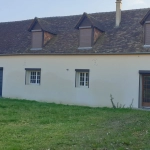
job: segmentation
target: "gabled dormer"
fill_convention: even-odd
[[[76,23],[75,29],[78,29],[79,31],[79,45],[78,49],[91,49],[92,47],[100,36],[104,31],[104,30],[100,22],[91,16],[86,13],[83,13],[82,17],[80,19],[77,24]]]
[[[150,47],[150,9],[141,21],[140,23],[143,27],[144,35],[143,33],[144,37],[144,47]]]
[[[32,37],[31,44],[32,42],[31,46],[31,50],[42,50],[43,47],[52,39],[55,34],[56,36],[56,32],[53,25],[49,23],[42,19],[39,19],[36,17],[31,24],[28,30],[28,31],[32,33]]]

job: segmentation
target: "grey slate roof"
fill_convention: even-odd
[[[54,35],[54,38],[44,46],[42,50],[35,51],[35,50],[30,51],[31,45],[31,32],[27,31],[33,20],[29,20],[13,22],[0,23],[0,55],[10,54],[112,54],[141,53],[145,53],[150,52],[150,48],[143,48],[143,30],[142,26],[140,22],[144,17],[149,10],[149,8],[146,9],[142,9],[130,10],[122,11],[122,20],[121,24],[119,28],[115,28],[115,12],[97,13],[90,14],[91,18],[96,21],[96,24],[100,22],[99,26],[103,26],[105,28],[105,32],[97,41],[94,45],[92,49],[84,50],[78,50],[79,34],[79,30],[74,28],[77,23],[82,15],[71,16],[59,17],[53,17],[43,18],[39,19],[44,29],[54,31],[52,32],[57,32],[57,35]]]

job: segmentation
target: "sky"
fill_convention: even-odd
[[[104,12],[115,11],[116,6],[115,2],[117,1],[115,0],[0,0],[0,22],[5,22],[23,20],[32,19],[35,17],[39,17],[39,18],[43,17],[60,16],[76,15],[81,14],[84,12],[91,13],[100,12]],[[134,9],[143,8],[150,8],[150,0],[122,0],[122,10]]]

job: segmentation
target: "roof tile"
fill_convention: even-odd
[[[0,23],[0,55],[13,54],[111,54],[142,53],[150,53],[150,48],[143,48],[143,30],[142,26],[140,22],[147,12],[148,12],[149,8],[145,9],[141,9],[131,10],[122,11],[122,20],[119,28],[115,28],[115,12],[97,13],[90,14],[90,18],[92,22],[94,22],[95,26],[99,26],[104,27],[105,31],[92,48],[87,50],[78,50],[79,36],[79,31],[74,28],[78,21],[81,17],[81,15],[71,16],[60,17],[56,17],[40,18],[38,19],[43,29],[49,32],[57,33],[57,35],[54,35],[53,39],[48,42],[43,49],[44,50],[34,51],[30,50],[31,46],[31,32],[28,31],[28,28],[31,24],[33,20],[29,20],[13,22]]]

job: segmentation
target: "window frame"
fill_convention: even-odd
[[[89,76],[89,72],[79,72],[79,87],[88,87],[89,83],[87,79],[90,77]],[[80,79],[83,78],[83,80]],[[88,78],[87,77],[88,74]],[[82,77],[82,75],[83,75],[83,76]],[[83,84],[83,85],[82,86],[82,84]]]
[[[26,70],[25,75],[25,85],[40,85],[41,83],[41,69],[39,68],[25,68],[25,72]],[[37,73],[35,75],[36,79],[32,79],[33,80],[37,81],[35,83],[31,82],[31,77],[32,76],[34,76],[30,74],[32,74],[32,72]],[[38,76],[38,72],[40,72],[40,73]],[[39,78],[37,77],[39,76]]]
[[[29,71],[29,75],[30,73],[29,78],[29,84],[34,84],[32,85],[38,84],[39,86],[40,82],[41,76],[41,71]],[[40,74],[38,74],[39,72]],[[38,77],[39,75],[39,79]],[[35,82],[33,81],[35,80]],[[34,75],[34,73],[35,73],[35,74]],[[35,76],[35,79],[34,78]]]
[[[89,69],[75,69],[75,87],[84,88],[89,88],[89,79],[90,76]],[[82,81],[84,84],[85,85],[81,85],[81,73],[85,74],[84,75],[84,80]],[[88,73],[88,79],[86,75],[86,74]],[[86,81],[88,84],[88,85],[86,85]],[[86,80],[87,78],[88,80]]]
[[[143,76],[145,76],[149,75],[150,77],[150,70],[139,70],[139,100],[138,107],[141,108],[148,108],[146,107],[150,108],[149,106],[143,106]]]

